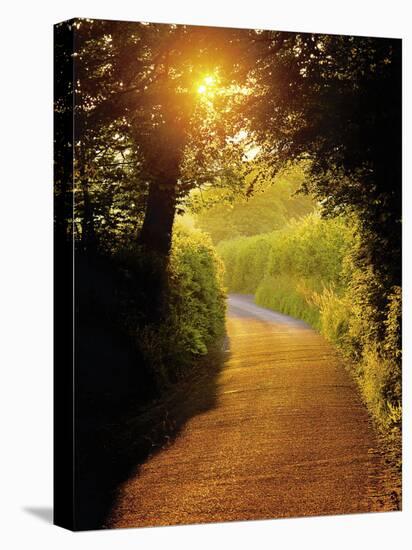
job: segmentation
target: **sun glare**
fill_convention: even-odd
[[[201,94],[209,94],[215,90],[217,82],[216,77],[211,75],[206,75],[202,80],[200,84],[197,89],[198,93]]]

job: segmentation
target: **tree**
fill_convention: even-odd
[[[248,192],[251,182],[254,178],[254,170],[243,178],[243,189],[218,189],[211,187],[203,192],[195,195],[189,203],[195,215],[196,225],[210,234],[214,243],[242,236],[249,236],[272,232],[283,227],[293,218],[297,219],[313,211],[316,203],[308,196],[296,192],[302,185],[305,179],[304,172],[301,166],[292,166],[281,172],[274,178],[267,177],[254,185],[254,193],[250,196]]]
[[[170,248],[171,232],[175,213],[184,197],[194,186],[243,186],[236,177],[245,147],[234,138],[242,132],[249,144],[254,143],[265,166],[275,173],[288,162],[305,159],[310,168],[306,189],[322,202],[325,212],[332,216],[344,210],[354,210],[359,217],[364,234],[363,257],[375,266],[386,288],[400,281],[401,141],[401,46],[399,40],[311,34],[85,20],[71,22],[74,31],[75,101],[75,144],[77,195],[83,247],[90,248],[101,235],[110,233],[120,210],[127,213],[125,224],[144,247],[166,257]],[[200,87],[206,88],[205,78],[218,80],[220,92],[208,105],[199,96]]]
[[[255,135],[274,171],[281,165],[294,159],[307,159],[311,166],[305,189],[322,201],[325,214],[334,215],[344,210],[354,211],[360,219],[364,245],[362,251],[365,261],[372,264],[387,289],[393,285],[400,284],[401,270],[401,40],[392,39],[293,33],[282,33],[267,31],[255,37],[256,64],[251,73],[256,81],[258,92],[251,98],[243,111],[251,132]]]
[[[218,72],[222,85],[229,85],[237,68],[234,62],[239,31],[198,27],[85,20],[77,20],[72,24],[75,32],[75,91],[76,163],[78,179],[82,200],[78,202],[82,210],[82,237],[89,247],[95,239],[96,205],[90,195],[91,184],[90,175],[102,174],[101,166],[129,166],[121,175],[112,170],[112,177],[133,179],[146,199],[144,216],[140,224],[139,243],[147,248],[166,257],[170,249],[172,227],[178,199],[188,191],[193,183],[182,177],[181,170],[186,148],[197,132],[194,122],[195,116],[200,127],[198,84],[210,75]],[[131,167],[134,161],[134,172]]]

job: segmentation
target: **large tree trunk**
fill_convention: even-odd
[[[176,181],[172,181],[168,183],[155,181],[150,184],[146,211],[139,241],[148,251],[154,252],[163,257],[167,257],[170,251],[172,239],[172,231],[176,206]]]
[[[156,325],[167,317],[168,305],[168,286],[167,265],[172,242],[172,231],[176,205],[176,182],[172,181],[167,184],[153,181],[150,185],[145,217],[138,243],[143,246],[146,260],[145,264],[147,272],[143,282],[146,302],[145,315],[147,323]]]
[[[169,303],[169,283],[167,269],[172,242],[173,224],[176,210],[178,182],[185,139],[185,134],[182,130],[169,115],[173,108],[169,106],[165,108],[165,125],[157,129],[153,136],[145,153],[147,172],[150,179],[149,189],[143,225],[137,242],[142,246],[148,271],[143,284],[146,299],[149,306],[146,316],[147,322],[157,324],[167,319]]]

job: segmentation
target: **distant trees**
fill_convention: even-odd
[[[316,203],[308,196],[301,193],[296,194],[305,181],[305,175],[301,166],[296,165],[281,172],[275,177],[266,176],[261,178],[259,185],[255,185],[254,193],[248,197],[248,183],[253,177],[253,173],[244,179],[244,187],[234,192],[230,190],[211,188],[193,196],[189,204],[195,213],[196,225],[204,231],[210,234],[215,244],[221,241],[243,236],[248,236],[266,233],[282,228],[290,219],[299,218],[314,210]]]

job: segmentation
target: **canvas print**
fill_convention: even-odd
[[[400,39],[77,18],[55,25],[54,61],[55,173],[55,524],[74,530],[155,526],[401,510],[401,333],[402,43]]]

